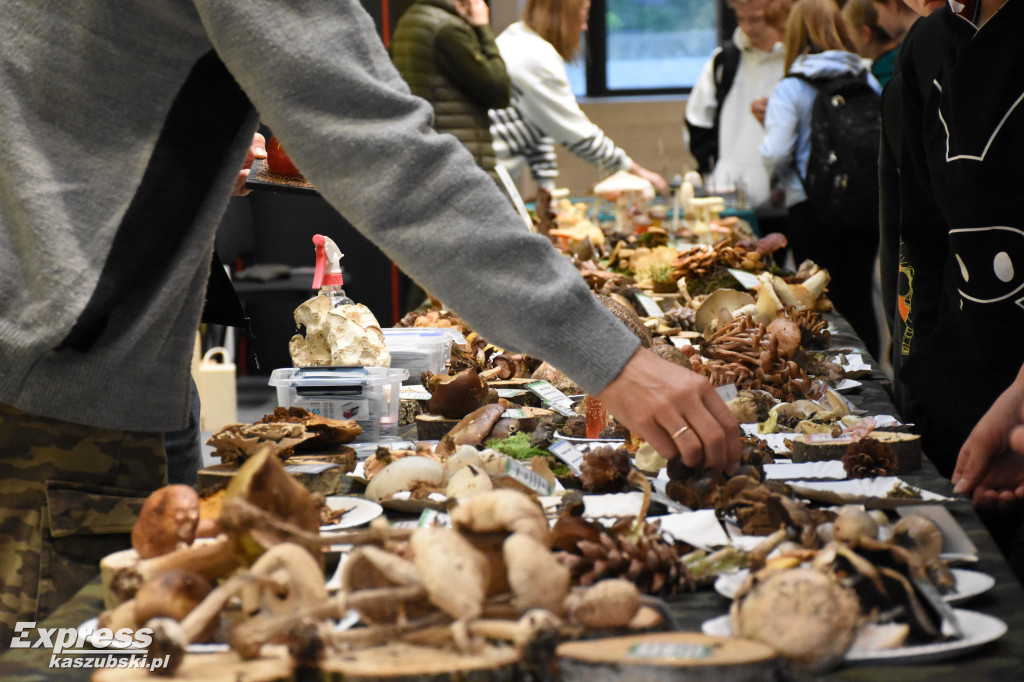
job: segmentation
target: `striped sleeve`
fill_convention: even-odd
[[[554,140],[524,120],[515,106],[506,108],[490,110],[491,132],[498,157],[523,156],[530,167],[532,176],[539,186],[552,189],[558,174],[557,159]]]

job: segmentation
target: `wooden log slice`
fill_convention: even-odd
[[[180,666],[172,678],[150,674],[146,668],[99,668],[92,676],[93,682],[151,682],[162,679],[192,682],[236,682],[241,679],[247,682],[275,682],[279,680],[292,680],[294,675],[294,665],[284,646],[264,646],[260,658],[248,661],[241,660],[235,652],[186,654]]]
[[[327,454],[306,454],[296,455],[284,461],[284,465],[287,471],[311,492],[327,495],[339,494],[348,481],[343,483],[344,474],[354,470],[356,458],[354,449],[347,446],[339,446],[338,451]],[[197,486],[200,491],[228,482],[237,472],[239,465],[232,463],[220,463],[201,469],[198,473]]]
[[[415,421],[417,432],[417,440],[440,440],[456,425],[462,420],[458,419],[449,419],[439,415],[429,414],[420,414],[415,416]]]
[[[520,655],[519,651],[512,647],[487,647],[479,654],[460,654],[438,648],[419,646],[398,642],[390,644],[359,650],[329,658],[321,663],[321,670],[336,675],[338,679],[372,682],[378,680],[393,682],[440,682],[448,680],[462,682],[498,682],[515,679]]]
[[[832,437],[825,434],[799,434],[792,439],[792,461],[796,463],[822,461],[841,460],[848,448],[856,439],[848,436]],[[877,440],[890,448],[896,463],[895,475],[906,474],[920,469],[922,453],[920,436],[915,434],[886,431],[874,431],[867,437]]]
[[[594,682],[618,682],[622,680],[642,680],[646,682],[672,682],[683,679],[698,682],[764,682],[780,680],[780,661],[775,651],[765,644],[736,638],[711,636],[693,632],[667,632],[566,643],[556,649],[561,679]]]

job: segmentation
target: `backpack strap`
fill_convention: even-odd
[[[716,113],[716,128],[723,103],[734,82],[740,59],[740,50],[733,41],[729,40],[724,43],[721,50],[715,57],[713,74],[715,79],[717,108]]]

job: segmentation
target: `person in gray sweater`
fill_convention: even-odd
[[[0,151],[0,527],[0,647],[7,645],[15,622],[39,620],[93,576],[98,558],[122,542],[142,499],[166,477],[161,433],[186,426],[189,404],[189,363],[218,223],[258,121],[257,110],[319,192],[398,265],[496,344],[548,360],[605,403],[608,410],[667,456],[722,469],[737,466],[740,448],[736,421],[705,379],[639,348],[637,338],[597,302],[574,267],[543,237],[527,233],[507,200],[456,139],[433,131],[431,105],[409,93],[358,0],[191,0],[126,2],[0,2]]]

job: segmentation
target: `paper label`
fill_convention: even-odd
[[[629,658],[692,660],[705,659],[711,656],[713,649],[710,645],[663,642],[653,642],[633,645],[629,650],[628,654]]]
[[[664,313],[661,309],[658,303],[648,296],[644,294],[636,294],[635,297],[637,301],[644,310],[647,317],[664,317]]]
[[[524,466],[519,462],[510,457],[506,458],[506,464],[504,473],[510,477],[526,486],[540,495],[547,496],[551,495],[554,489],[553,485],[540,475]]]
[[[328,419],[365,421],[373,418],[370,412],[370,400],[366,399],[305,400],[295,401],[311,413]]]
[[[434,526],[447,527],[451,527],[451,520],[449,514],[428,508],[424,509],[416,523],[416,527],[420,528]]]
[[[526,394],[528,392],[522,389],[506,388],[499,388],[495,390],[498,396],[498,397],[507,399],[512,398],[518,397]]]
[[[819,433],[821,434],[806,434],[805,437],[806,441],[810,443],[821,444],[851,444],[856,440],[851,436],[846,435],[836,437],[829,434]]]
[[[754,290],[759,286],[760,282],[757,276],[745,270],[731,268],[727,270],[737,281],[740,285],[749,290]]]
[[[728,401],[738,397],[738,392],[736,386],[732,384],[716,387],[715,390],[722,399],[724,401]]]
[[[556,412],[568,417],[576,415],[571,408],[572,402],[567,396],[548,382],[544,381],[538,381],[527,384],[527,388],[541,398],[543,402]]]
[[[553,454],[570,468],[578,476],[581,472],[581,467],[584,457],[584,453],[567,441],[563,440],[559,440],[550,445],[548,449]]]
[[[402,386],[400,392],[400,399],[405,400],[428,400],[431,398],[431,394],[421,385],[409,385],[407,386]]]
[[[526,413],[521,409],[508,409],[502,414],[501,418],[514,419],[523,419],[527,418]]]
[[[313,475],[321,473],[330,469],[338,467],[339,464],[327,462],[306,462],[299,464],[289,464],[284,466],[284,470],[290,474],[308,474]]]

